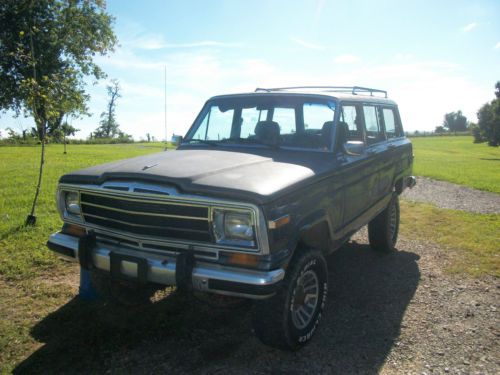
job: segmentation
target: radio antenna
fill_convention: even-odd
[[[165,64],[164,69],[164,117],[165,137],[165,151],[167,151],[168,142],[167,125],[167,68]]]

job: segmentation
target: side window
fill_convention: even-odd
[[[258,122],[266,120],[267,116],[267,110],[259,110],[255,108],[242,108],[241,121],[240,138],[247,138],[255,134],[255,128]]]
[[[394,110],[389,108],[384,108],[382,111],[384,120],[385,130],[385,131],[387,138],[394,138],[399,136],[399,133],[398,128],[396,124],[396,120],[394,112]]]
[[[344,105],[341,110],[340,116],[339,125],[343,126],[347,128],[346,141],[363,141],[363,135],[361,125],[357,111],[356,106]]]
[[[278,123],[280,128],[280,135],[289,134],[296,134],[295,108],[275,108],[272,120]]]
[[[367,139],[367,144],[373,144],[384,140],[384,135],[382,131],[378,117],[377,108],[376,106],[364,105],[363,110]]]

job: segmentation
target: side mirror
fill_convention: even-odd
[[[177,136],[176,137],[174,141],[174,143],[176,147],[180,146],[180,144],[181,144],[183,140],[183,136],[179,136],[181,135]]]
[[[364,142],[360,141],[348,141],[343,145],[345,153],[349,155],[356,156],[361,155],[364,151],[365,146]]]

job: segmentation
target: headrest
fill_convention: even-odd
[[[280,135],[280,128],[278,123],[273,121],[259,121],[255,128],[255,134],[257,138],[261,141],[271,144],[275,144],[279,143]]]

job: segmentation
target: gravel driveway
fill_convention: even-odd
[[[430,203],[442,208],[467,211],[486,214],[491,214],[493,213],[500,214],[500,194],[482,191],[443,181],[434,180],[424,177],[417,177],[417,185],[412,189],[406,189],[402,196],[406,200]]]

